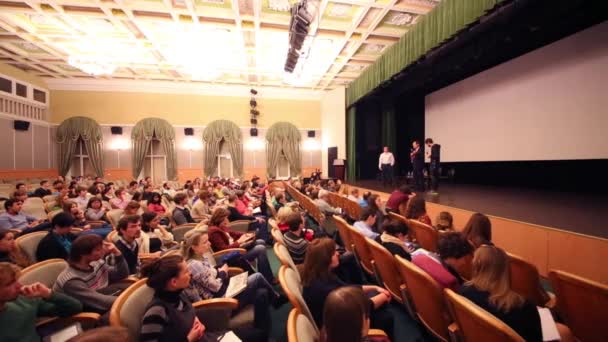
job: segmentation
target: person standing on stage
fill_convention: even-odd
[[[433,139],[427,138],[425,141],[426,146],[431,151],[426,151],[430,158],[429,176],[431,181],[430,184],[430,189],[432,194],[437,194],[439,184],[440,174],[440,150],[441,146],[434,143]]]
[[[417,191],[424,191],[424,177],[423,173],[424,165],[424,156],[419,141],[415,140],[412,144],[413,147],[411,151],[410,156],[413,168],[413,172],[414,188]]]
[[[394,181],[393,177],[393,167],[395,163],[395,159],[393,155],[389,150],[388,146],[384,146],[383,153],[380,154],[378,168],[382,172],[382,176],[383,186],[393,185]]]

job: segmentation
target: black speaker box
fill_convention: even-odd
[[[309,132],[308,130],[308,137],[310,138],[314,138],[315,136],[315,132],[314,130],[310,130]]]
[[[193,128],[184,128],[184,134],[187,136],[192,136],[194,135],[194,131]]]
[[[250,136],[255,137],[259,136],[258,135],[258,129],[256,128],[251,128],[250,131]]]
[[[122,127],[116,126],[112,126],[111,129],[111,134],[116,135],[122,135],[123,132]]]
[[[18,120],[15,120],[14,123],[14,128],[15,130],[26,131],[29,129],[30,123],[30,122]]]

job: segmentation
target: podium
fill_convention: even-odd
[[[343,159],[334,159],[333,164],[334,170],[334,174],[335,178],[339,179],[344,182],[345,180],[345,167],[346,161]]]

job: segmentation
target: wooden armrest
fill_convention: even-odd
[[[193,228],[197,226],[199,224],[195,222],[196,223],[187,223],[175,226],[173,229],[185,227],[193,227]]]
[[[234,310],[238,307],[238,300],[233,298],[215,298],[211,299],[203,300],[193,303],[194,310],[197,310],[203,308],[224,308]]]
[[[448,333],[450,338],[450,342],[459,342],[461,341],[460,334],[461,333],[459,328],[457,324],[455,323],[451,323],[448,327]]]
[[[106,221],[98,220],[90,220],[92,221],[87,221],[87,224],[89,224],[94,228],[101,226],[107,223]]]
[[[377,329],[369,329],[368,334],[368,336],[382,336],[387,337],[387,335],[383,330]]]
[[[235,251],[240,252],[238,253],[242,255],[246,254],[246,250],[242,248],[229,248],[227,249],[213,253],[213,257],[217,259],[218,258],[224,255]]]
[[[158,259],[160,257],[160,253],[156,252],[157,253],[140,253],[138,256],[141,261],[146,260],[146,261]]]
[[[97,313],[87,312],[83,312],[81,313],[67,317],[46,317],[39,319],[36,323],[36,327],[38,328],[52,324],[54,326],[60,327],[65,326],[78,322],[82,325],[83,329],[87,329],[94,328],[99,322],[101,318],[101,315]]]
[[[241,268],[237,267],[228,267],[227,275],[232,276],[240,274],[244,272],[245,271]]]

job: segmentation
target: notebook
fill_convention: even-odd
[[[226,298],[232,298],[241,293],[247,286],[248,274],[246,271],[237,275],[233,276],[229,279],[229,283],[225,295]]]
[[[540,317],[543,337],[543,341],[552,341],[561,340],[556,324],[550,310],[546,308],[537,307]]]
[[[43,338],[43,342],[63,342],[82,333],[82,329],[80,323],[76,323]]]

